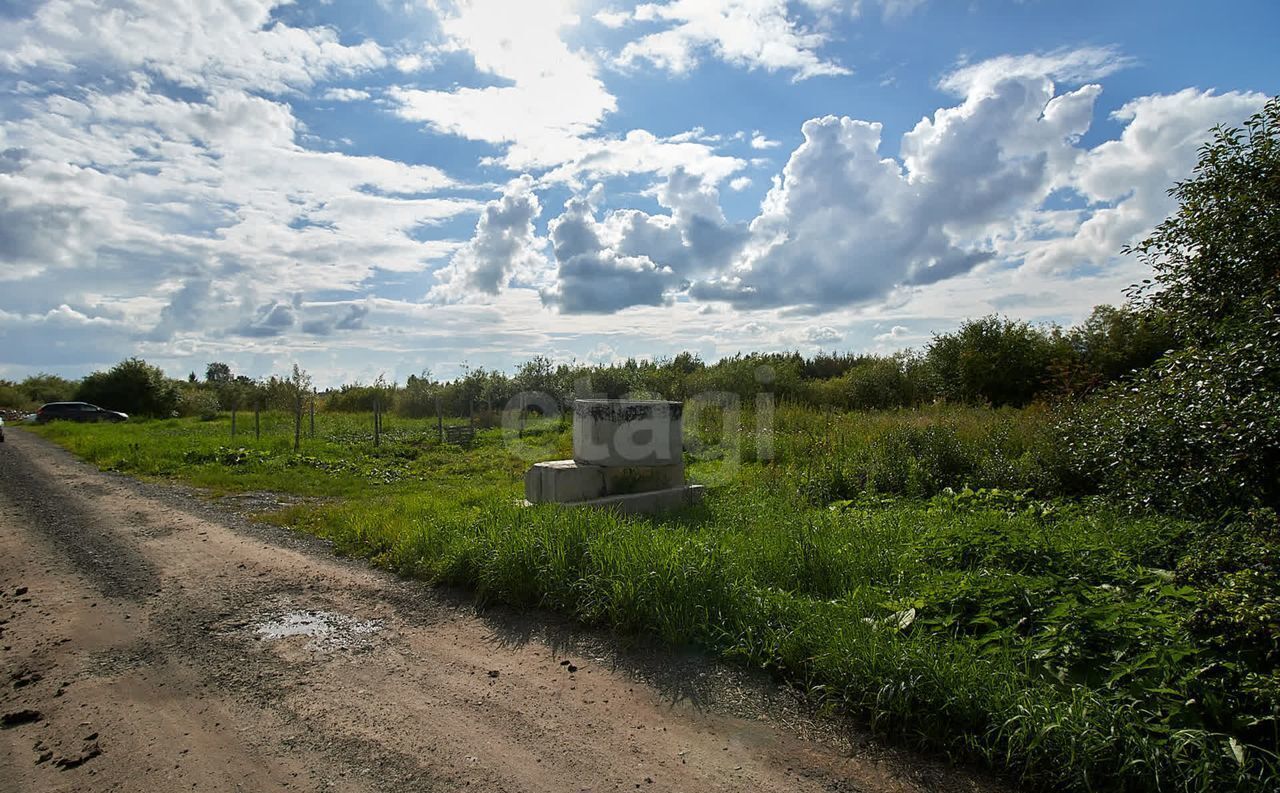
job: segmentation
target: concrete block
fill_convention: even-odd
[[[673,465],[682,461],[682,420],[683,404],[679,402],[626,400],[575,400],[573,433],[574,459],[583,464],[620,467]]]
[[[702,500],[705,489],[702,485],[689,485],[647,492],[607,496],[602,498],[565,504],[564,507],[583,507],[613,510],[625,514],[656,514],[697,504]]]
[[[601,495],[619,495],[676,488],[684,485],[684,466],[681,462],[677,464],[652,466],[602,467],[605,489]]]
[[[533,503],[556,503],[580,501],[598,498],[606,495],[604,470],[598,466],[582,465],[572,459],[536,463],[527,473],[525,479],[526,498]]]

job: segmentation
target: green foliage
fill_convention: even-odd
[[[51,374],[41,373],[26,378],[20,382],[0,381],[0,407],[23,409],[33,409],[46,402],[67,401],[72,399],[76,388],[76,382]]]
[[[1115,307],[1103,305],[1095,307],[1088,319],[1068,332],[1067,337],[1073,357],[1055,361],[1056,375],[1064,389],[1073,393],[1083,393],[1104,384],[1120,380],[1151,365],[1176,347],[1178,342],[1172,324],[1162,311],[1131,306]]]
[[[1079,470],[1107,491],[1154,506],[1208,517],[1280,505],[1280,309],[1280,145],[1280,98],[1275,98],[1242,129],[1220,129],[1202,149],[1193,177],[1172,189],[1180,209],[1134,250],[1154,271],[1153,292],[1144,288],[1149,307],[1160,312],[1180,335],[1185,345],[1125,385],[1112,388],[1065,425]]]
[[[943,397],[959,403],[1021,406],[1029,403],[1045,386],[1049,379],[1051,365],[1055,359],[1066,356],[1066,345],[1059,329],[1045,329],[994,315],[963,323],[954,333],[936,335],[926,355],[935,372]]]
[[[1165,312],[1178,332],[1193,346],[1213,346],[1229,337],[1250,334],[1259,322],[1275,319],[1280,278],[1276,263],[1280,258],[1280,97],[1274,97],[1241,128],[1217,128],[1211,141],[1203,145],[1191,178],[1177,184],[1169,193],[1179,202],[1178,210],[1132,251],[1153,269],[1154,280],[1139,289],[1151,305]]]
[[[162,417],[173,415],[180,403],[181,396],[176,383],[167,378],[162,370],[137,358],[131,358],[117,364],[109,370],[96,372],[84,378],[76,389],[75,398],[106,408],[143,416]]]
[[[7,381],[0,381],[0,407],[7,408],[27,408],[32,404],[30,399],[14,383]]]
[[[233,381],[233,374],[231,368],[228,364],[221,362],[211,362],[206,366],[205,381],[209,385],[221,386],[229,383]]]
[[[180,397],[176,407],[177,415],[184,417],[197,417],[207,421],[216,419],[221,411],[221,407],[217,393],[211,388],[194,385],[183,385],[179,390]]]

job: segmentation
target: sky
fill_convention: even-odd
[[[321,386],[422,373],[452,379],[469,367],[509,369],[537,355],[592,364],[693,352],[710,361],[742,351],[889,352],[920,345],[966,319],[995,313],[1036,322],[1076,323],[1148,273],[1121,248],[1142,238],[1175,208],[1167,189],[1188,174],[1213,125],[1239,125],[1280,89],[1280,2],[1002,0],[381,0],[0,0],[0,379],[46,371],[76,377],[136,354],[180,377],[218,360],[254,377],[304,366]]]

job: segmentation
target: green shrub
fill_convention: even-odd
[[[1252,509],[1280,507],[1280,295],[1280,113],[1280,98],[1275,98],[1242,129],[1219,129],[1203,148],[1192,178],[1177,185],[1171,194],[1179,200],[1179,210],[1134,250],[1155,272],[1148,304],[1168,318],[1184,346],[1126,384],[1112,387],[1064,425],[1064,434],[1071,438],[1077,471],[1106,491],[1151,506],[1215,518]]]
[[[163,371],[137,358],[130,358],[105,371],[95,372],[82,380],[76,390],[75,399],[92,403],[108,409],[123,411],[128,413],[154,417],[167,417],[173,415],[177,409],[181,398],[177,385],[164,375]]]
[[[1042,329],[1023,322],[992,316],[965,322],[953,333],[936,335],[928,349],[927,358],[936,376],[941,393],[950,400],[960,403],[1021,406],[1029,403],[1046,388],[1050,377],[1050,367],[1054,360],[1068,356],[1069,350],[1058,328]]]

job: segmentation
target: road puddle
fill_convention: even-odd
[[[363,620],[339,613],[316,610],[287,612],[257,623],[253,629],[260,640],[273,641],[299,637],[308,639],[306,646],[311,649],[324,650],[361,650],[371,648],[372,637],[382,629],[381,620]]]

